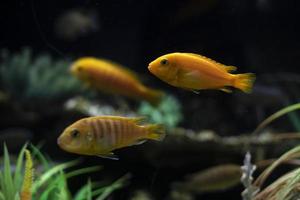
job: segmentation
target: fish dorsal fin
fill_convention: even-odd
[[[186,53],[189,55],[201,58],[209,61],[212,62],[218,66],[224,69],[225,71],[230,72],[236,71],[237,68],[234,66],[228,66],[220,63],[212,59],[205,56],[203,56],[198,54],[190,53]]]
[[[200,58],[205,59],[218,65],[219,66],[227,66],[225,65],[224,65],[212,59],[205,56],[193,53],[187,53],[187,54],[195,57],[199,57]]]
[[[106,62],[117,68],[121,69],[123,72],[129,75],[135,79],[138,80],[140,80],[138,74],[137,74],[133,71],[126,67],[121,65],[121,64],[115,62],[107,59],[100,59],[103,60],[105,62]]]
[[[141,117],[137,117],[129,118],[129,120],[137,124],[139,124],[143,123],[146,119],[147,118],[143,116]]]
[[[228,72],[233,72],[237,70],[237,67],[233,66],[226,66],[224,65],[225,70]]]
[[[119,160],[119,159],[114,153],[110,152],[106,154],[101,154],[97,155],[98,157],[105,158],[113,160]]]

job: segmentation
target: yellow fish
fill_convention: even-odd
[[[229,72],[235,71],[236,67],[232,66],[228,66],[224,65],[206,57],[197,54],[189,53],[171,53],[162,56],[150,63],[148,67],[149,71],[160,79],[164,81],[173,86],[178,87],[189,90],[195,91],[205,89],[218,89],[227,92],[232,92],[228,87],[232,87],[237,88],[247,93],[251,92],[253,83],[255,79],[255,75],[253,73],[237,74],[232,74]]]
[[[64,150],[73,153],[85,155],[94,155],[107,158],[117,159],[112,152],[113,150],[133,145],[141,144],[148,139],[162,141],[166,135],[162,125],[154,124],[141,125],[142,118],[131,118],[115,116],[98,116],[96,117],[90,117],[79,120],[67,127],[59,137],[57,141],[58,145]]]
[[[98,59],[90,57],[84,57],[74,62],[71,67],[71,73],[92,87],[107,93],[123,95],[132,98],[145,100],[153,104],[155,104],[159,102],[163,94],[162,92],[157,90],[151,89],[143,85],[138,79],[134,73],[120,65],[111,61],[102,59]]]

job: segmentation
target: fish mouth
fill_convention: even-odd
[[[68,139],[69,138],[67,138],[62,135],[57,138],[57,143],[60,148],[65,150],[69,144],[70,143]]]
[[[57,140],[57,144],[60,148],[64,149],[64,145],[63,138],[62,137],[58,137]]]
[[[75,64],[71,64],[70,68],[69,69],[70,73],[74,75],[76,75],[76,65]]]
[[[148,66],[148,70],[151,72],[153,72],[153,66],[152,61]]]
[[[74,153],[74,150],[67,144],[65,142],[60,136],[57,140],[57,143],[60,148],[65,151],[70,153]]]

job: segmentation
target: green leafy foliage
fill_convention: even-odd
[[[80,162],[77,160],[55,165],[48,159],[35,147],[31,146],[31,151],[33,156],[33,160],[39,161],[42,165],[39,170],[40,171],[35,177],[31,191],[33,200],[50,200],[54,199],[73,200],[93,200],[91,199],[103,200],[107,198],[112,192],[124,186],[129,177],[126,175],[109,185],[99,184],[89,181],[80,188],[73,198],[69,189],[67,182],[70,178],[97,171],[102,168],[99,166],[93,166],[74,170],[67,173],[63,171],[75,166]],[[4,150],[4,163],[1,167],[0,176],[0,200],[19,200],[24,174],[24,153],[27,148],[25,144],[18,156],[15,166],[11,163],[9,153],[5,145]]]
[[[52,101],[64,99],[76,93],[80,90],[80,83],[68,73],[70,62],[66,61],[54,61],[49,55],[45,54],[40,55],[35,58],[33,58],[31,50],[29,48],[25,48],[19,53],[15,54],[11,54],[6,50],[2,50],[1,54],[0,71],[0,84],[4,92],[8,94],[13,99],[23,103],[30,103],[38,101]]]
[[[173,128],[177,126],[177,125],[182,119],[181,105],[175,97],[169,95],[164,97],[161,101],[159,105],[155,106],[152,105],[146,102],[142,102],[137,112],[139,115],[143,115],[148,117],[150,122],[156,123],[163,124],[168,128]]]
[[[288,114],[296,110],[299,110],[300,108],[300,103],[296,103],[283,108],[271,115],[258,125],[256,129],[252,132],[253,135],[258,133],[265,128],[265,127],[278,118],[286,114]]]
[[[299,199],[300,195],[299,191],[300,179],[300,169],[299,167],[283,175],[266,187],[262,189],[262,187],[265,181],[276,168],[283,163],[295,159],[299,159],[300,155],[300,146],[297,146],[292,149],[288,151],[276,160],[259,175],[256,179],[253,184],[250,185],[251,187],[260,189],[260,191],[255,193],[251,198],[253,200],[283,200],[281,199],[290,200]],[[300,109],[300,103],[296,103],[283,108],[271,115],[259,124],[252,134],[254,135],[257,134],[264,129],[264,128],[275,120],[284,115],[289,114],[292,112]],[[244,192],[247,191],[248,187]]]
[[[268,200],[290,200],[299,199],[300,193],[299,194],[300,174],[300,169],[299,167],[283,175],[262,190],[254,196],[253,200],[263,200],[261,199]],[[255,187],[262,188],[262,186],[265,181],[270,175],[274,170],[276,168],[281,164],[289,160],[295,159],[300,157],[300,146],[298,146],[285,153],[272,164],[261,173],[258,177],[253,184]]]

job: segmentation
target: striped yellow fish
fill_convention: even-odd
[[[145,100],[153,104],[158,104],[163,94],[161,91],[152,89],[143,85],[138,79],[134,73],[128,69],[118,64],[108,60],[102,59],[98,59],[91,57],[84,57],[74,62],[71,67],[71,73],[91,87],[107,93],[114,94],[122,95],[127,97],[141,100]]]
[[[141,125],[142,118],[131,118],[115,116],[99,116],[95,117],[90,117],[79,120],[67,127],[59,137],[57,141],[59,146],[64,150],[73,153],[85,155],[94,155],[107,158],[117,159],[115,155],[112,152],[113,150],[133,145],[140,144],[149,139],[161,141],[165,137],[165,132],[162,125],[154,124]]]
[[[244,92],[249,93],[251,92],[253,83],[255,79],[255,75],[253,73],[235,74],[231,74],[231,72],[235,71],[236,67],[232,66],[228,66],[224,65],[204,56],[196,54],[190,53],[172,53],[161,56],[150,63],[148,67],[149,71],[160,79],[164,81],[173,86],[189,90],[196,91],[206,89],[216,89],[221,90],[225,92],[231,92],[230,86],[241,90]]]

